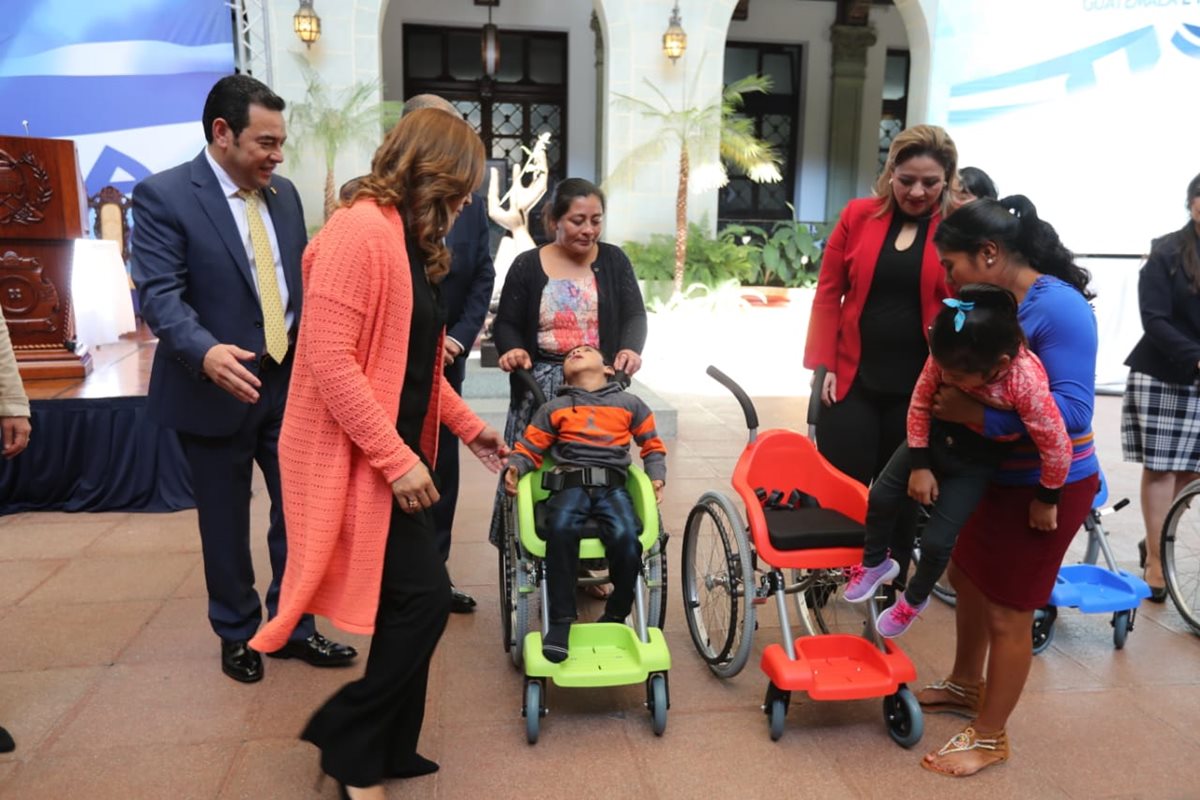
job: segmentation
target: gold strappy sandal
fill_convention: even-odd
[[[980,750],[985,759],[981,766],[970,772],[955,772],[940,767],[927,756],[920,761],[922,767],[935,773],[952,777],[967,777],[996,764],[1006,762],[1011,755],[1005,730],[980,736],[973,726],[969,726],[949,740],[935,755],[939,757]]]
[[[980,712],[986,684],[982,680],[977,684],[954,682],[946,679],[926,686],[918,693],[917,698],[921,708],[926,713],[943,713],[956,714],[973,720]],[[942,692],[950,696],[946,699],[926,701],[924,697],[928,691]]]

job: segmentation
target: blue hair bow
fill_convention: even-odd
[[[975,305],[974,301],[964,301],[954,298],[947,298],[942,301],[946,306],[958,310],[954,317],[954,330],[960,333],[965,323],[966,313],[974,309]]]

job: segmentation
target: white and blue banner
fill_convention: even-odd
[[[979,166],[994,177],[1002,194],[1027,194],[1045,218],[1056,225],[1070,249],[1086,254],[1145,254],[1152,238],[1182,226],[1186,220],[1185,197],[1187,184],[1200,170],[1200,101],[1200,0],[942,0],[937,9],[929,119],[946,126],[958,145],[961,165]]]
[[[200,117],[208,91],[218,78],[233,72],[234,55],[231,11],[224,0],[121,0],[112,3],[93,0],[0,0],[0,18],[5,22],[0,37],[0,134],[25,135],[25,122],[32,137],[70,138],[77,142],[86,189],[91,195],[110,184],[128,194],[139,179],[194,157],[205,143]]]

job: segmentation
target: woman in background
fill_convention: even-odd
[[[1167,595],[1160,557],[1161,530],[1171,502],[1183,487],[1200,476],[1200,386],[1200,260],[1200,174],[1188,184],[1186,204],[1191,217],[1181,229],[1157,239],[1139,276],[1139,303],[1144,334],[1124,363],[1130,368],[1122,409],[1123,460],[1142,463],[1141,500],[1146,536],[1139,544],[1140,558],[1153,602],[1162,603]]]

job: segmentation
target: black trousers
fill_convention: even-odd
[[[868,486],[881,474],[899,445],[906,441],[906,422],[910,395],[874,392],[861,386],[861,381],[855,381],[842,401],[821,409],[817,429],[817,450],[836,468]],[[895,583],[899,586],[904,585],[910,563],[918,511],[915,504],[905,504],[900,509],[891,540],[892,557],[901,565],[900,576]]]
[[[439,431],[438,451],[434,473],[437,479],[440,499],[433,507],[433,517],[438,549],[442,554],[444,560],[448,559],[451,543],[451,537],[460,481],[459,440],[444,424]],[[465,356],[454,360],[444,371],[445,376],[454,390],[461,395],[465,374],[466,360]]]
[[[904,598],[912,605],[918,605],[927,599],[947,566],[959,532],[979,504],[994,472],[994,466],[971,461],[935,446],[932,450],[934,473],[938,482],[938,497],[931,507],[928,521],[921,534],[921,559],[908,583]],[[916,503],[908,494],[908,483],[912,468],[908,444],[902,444],[870,488],[863,565],[870,567],[882,563],[896,539],[911,549],[911,541],[904,538],[907,532],[898,530],[898,524]]]
[[[430,659],[445,627],[450,611],[450,584],[443,559],[436,545],[430,510],[408,515],[393,504],[376,620],[364,677],[343,687],[313,715],[301,737],[320,748],[322,770],[345,784],[362,787],[376,785],[390,772],[405,767],[416,751],[423,721]]]
[[[207,437],[179,432],[178,436],[191,472],[198,517],[208,598],[208,613],[211,627],[222,639],[234,641],[250,639],[261,625],[262,603],[256,590],[250,539],[250,508],[253,467],[256,461],[264,476],[270,501],[269,524],[267,538],[272,577],[264,599],[269,617],[275,616],[287,552],[280,483],[278,444],[287,394],[292,360],[290,353],[283,365],[263,368],[259,376],[262,382],[259,400],[250,407],[239,429],[227,437]],[[313,616],[304,614],[290,638],[304,640],[315,631]]]

